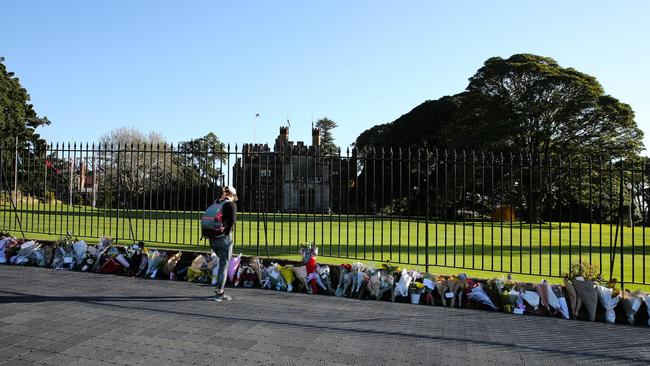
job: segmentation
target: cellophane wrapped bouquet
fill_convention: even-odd
[[[167,261],[167,257],[166,252],[157,250],[151,250],[147,252],[148,259],[148,263],[146,272],[145,277],[153,279],[157,278],[159,272]]]
[[[273,263],[265,269],[270,280],[271,288],[277,291],[287,291],[287,284],[284,279],[281,272],[282,267],[278,263]]]
[[[339,282],[335,294],[338,297],[344,297],[348,295],[352,284],[352,266],[349,264],[341,264],[340,269]]]

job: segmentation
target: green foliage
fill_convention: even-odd
[[[572,280],[578,277],[582,277],[588,281],[593,281],[599,283],[603,282],[604,280],[599,268],[597,265],[592,265],[586,262],[581,262],[579,263],[572,263],[570,268],[569,273],[564,273],[563,276],[564,277]]]
[[[30,97],[25,88],[22,87],[19,80],[13,72],[8,71],[4,63],[4,58],[0,57],[0,144],[7,146],[14,146],[15,142],[15,137],[19,136],[19,145],[24,146],[28,144],[37,147],[42,147],[46,142],[35,132],[38,127],[45,125],[49,125],[50,121],[45,117],[39,117],[30,103]]]
[[[182,161],[182,165],[189,169],[191,174],[194,175],[196,180],[208,179],[210,181],[217,181],[222,173],[221,166],[225,161],[227,157],[225,150],[225,145],[212,131],[203,137],[179,143],[179,150],[184,154],[180,155]]]
[[[563,273],[561,277],[571,280],[581,277],[588,281],[592,281],[599,285],[617,290],[616,286],[618,281],[615,277],[610,280],[606,280],[602,274],[598,265],[594,264],[593,265],[586,262],[582,262],[580,263],[572,263],[570,268],[569,273]]]
[[[334,138],[332,132],[338,125],[335,121],[331,120],[325,117],[316,122],[315,127],[319,129],[321,134],[321,151],[325,154],[333,154],[337,151],[338,147],[334,142]]]
[[[643,134],[636,124],[631,107],[606,94],[596,78],[571,68],[564,68],[551,58],[527,54],[518,54],[506,59],[496,57],[488,59],[470,80],[466,91],[452,96],[446,96],[434,101],[427,101],[391,123],[376,126],[363,132],[356,140],[355,146],[361,149],[372,146],[419,146],[443,148],[455,148],[459,146],[476,150],[500,151],[517,154],[530,154],[543,160],[556,155],[573,156],[577,155],[598,157],[606,161],[617,158],[633,156],[641,151]]]
[[[641,151],[643,134],[636,124],[631,107],[604,93],[603,88],[593,76],[582,73],[572,68],[562,68],[551,58],[527,54],[518,54],[504,60],[498,57],[488,59],[471,79],[467,88],[468,94],[475,103],[469,110],[475,125],[480,121],[486,126],[477,126],[475,137],[480,138],[484,132],[495,130],[499,138],[494,147],[539,156],[545,159],[552,155],[576,155],[604,157],[610,159],[629,156]]]

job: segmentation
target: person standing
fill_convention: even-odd
[[[213,236],[209,240],[211,248],[217,256],[219,263],[214,300],[219,302],[233,299],[225,294],[224,290],[227,277],[228,266],[232,253],[233,246],[232,231],[236,221],[236,215],[237,209],[236,204],[237,198],[236,189],[232,186],[226,186],[222,188],[220,196],[215,203],[219,207],[216,214],[215,220],[220,223],[219,231]]]

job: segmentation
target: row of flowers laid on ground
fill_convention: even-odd
[[[306,245],[301,248],[302,263],[279,263],[257,257],[247,258],[240,254],[229,261],[228,280],[231,286],[258,287],[280,291],[301,292],[365,299],[386,300],[419,304],[477,308],[519,314],[527,313],[576,319],[603,320],[609,323],[650,324],[650,294],[617,290],[615,281],[605,282],[595,266],[575,263],[564,279],[564,286],[547,284],[546,280],[539,284],[519,283],[503,278],[484,281],[470,278],[462,274],[455,276],[440,276],[409,270],[385,263],[376,269],[359,262],[337,266],[319,265],[316,260],[318,251],[316,245]],[[147,249],[142,242],[128,246],[113,245],[111,238],[104,238],[95,246],[75,239],[69,235],[53,243],[41,243],[23,240],[0,234],[0,263],[4,263],[93,272],[119,274],[155,279],[183,280],[191,282],[214,283],[218,272],[218,261],[215,255]]]

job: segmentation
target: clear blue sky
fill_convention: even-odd
[[[97,141],[101,134],[124,125],[145,131],[156,130],[173,142],[199,137],[213,130],[224,142],[239,143],[253,140],[255,113],[261,113],[255,132],[258,141],[271,143],[288,117],[291,121],[291,140],[309,140],[311,120],[326,116],[340,123],[335,132],[336,142],[344,147],[352,143],[360,132],[376,124],[390,122],[426,100],[460,92],[485,59],[494,56],[508,57],[516,53],[534,53],[555,58],[559,63],[596,76],[608,93],[633,106],[637,122],[646,133],[645,144],[650,147],[650,109],[647,90],[650,84],[650,1],[407,1],[153,1],[58,1],[12,0],[0,5],[0,53],[9,69],[17,74],[31,95],[37,112],[50,118],[53,125],[39,131],[50,141]]]

